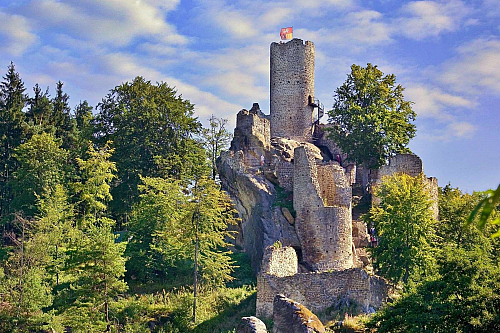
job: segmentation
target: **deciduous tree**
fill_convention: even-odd
[[[394,74],[384,75],[375,65],[367,64],[366,68],[356,65],[351,65],[351,71],[345,83],[335,91],[333,110],[329,111],[330,136],[348,156],[349,159],[372,168],[377,168],[384,164],[390,157],[397,153],[409,152],[407,145],[414,136],[416,131],[415,125],[411,123],[417,116],[411,107],[411,102],[405,100],[403,94],[404,89],[400,84],[396,85],[396,78]]]
[[[372,249],[372,254],[375,267],[379,273],[393,281],[406,283],[410,280],[417,280],[422,276],[429,275],[432,271],[434,254],[431,245],[435,238],[434,230],[435,222],[430,208],[431,204],[430,198],[425,185],[421,176],[414,177],[404,174],[396,174],[388,177],[384,177],[382,182],[376,189],[374,194],[381,199],[380,205],[372,207],[364,219],[367,224],[373,224],[379,239],[378,246]]]

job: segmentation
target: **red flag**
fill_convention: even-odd
[[[293,38],[293,27],[290,27],[286,28],[282,28],[280,32],[280,34],[281,40],[288,40]]]

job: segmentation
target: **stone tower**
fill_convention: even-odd
[[[298,141],[306,141],[310,142],[312,139],[313,123],[314,97],[314,78],[315,48],[313,42],[309,41],[304,42],[300,39],[294,39],[286,43],[277,43],[273,42],[270,47],[270,131],[271,137],[281,137],[294,139]]]
[[[299,146],[294,152],[293,206],[296,211],[297,216],[295,220],[296,229],[302,248],[304,262],[308,264],[310,269],[316,271],[339,270],[353,268],[354,260],[352,234],[352,222],[351,207],[352,189],[343,168],[337,164],[316,162],[314,156],[310,155],[305,146]]]

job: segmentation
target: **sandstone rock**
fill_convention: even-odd
[[[273,304],[273,318],[274,322],[273,331],[275,333],[324,333],[325,329],[323,325],[316,315],[315,315],[303,305],[290,299],[289,299],[282,295],[276,295]]]
[[[284,216],[291,225],[295,224],[294,223],[294,218],[288,208],[284,207],[282,208],[282,212]]]
[[[274,206],[276,195],[275,186],[261,173],[256,173],[246,169],[241,157],[242,152],[223,152],[218,160],[218,167],[223,188],[229,193],[241,218],[237,229],[238,233],[235,243],[246,250],[251,259],[252,267],[256,273],[259,271],[264,249],[271,244],[280,239],[284,246],[300,246],[294,227],[284,217],[280,207]]]
[[[267,329],[265,325],[261,320],[256,317],[250,316],[252,317],[244,317],[242,318],[238,327],[236,331],[238,333],[267,333]]]

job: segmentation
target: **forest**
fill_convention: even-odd
[[[245,253],[230,244],[233,233],[231,226],[238,223],[238,215],[226,193],[220,189],[215,161],[231,140],[225,120],[212,116],[206,129],[195,115],[195,106],[165,82],[152,83],[141,77],[112,88],[95,109],[85,100],[71,107],[63,82],[57,82],[54,93],[35,84],[30,94],[12,62],[0,85],[0,213],[1,229],[0,266],[0,332],[234,332],[240,317],[255,315],[255,278]],[[355,317],[341,329],[346,332],[500,332],[500,238],[493,238],[497,226],[467,221],[475,208],[488,197],[488,193],[464,193],[450,184],[439,189],[439,220],[434,220],[429,211],[430,200],[418,178],[398,174],[382,183],[376,194],[382,201],[364,216],[366,222],[375,226],[381,239],[379,246],[372,249],[373,270],[397,286],[398,296],[372,316],[358,314],[355,308],[330,309],[318,315],[330,331],[336,330],[334,323],[348,311]],[[494,220],[498,215],[494,206],[488,217]]]

